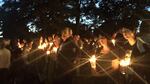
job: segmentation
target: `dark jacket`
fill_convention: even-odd
[[[62,74],[69,70],[73,68],[74,64],[75,59],[76,61],[77,53],[77,47],[75,43],[74,42],[72,37],[69,38],[65,41],[61,43],[63,44],[61,44],[59,49],[58,50],[58,66],[59,64],[58,68],[60,69],[61,74]]]
[[[142,36],[138,37],[137,38],[136,44],[134,46],[132,52],[132,57],[133,65],[132,63],[133,68],[137,73],[141,74],[145,74],[145,72],[148,73],[146,72],[150,72],[150,64],[149,66],[150,62],[150,34],[143,34]]]

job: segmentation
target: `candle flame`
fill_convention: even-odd
[[[47,44],[45,43],[44,42],[41,46],[41,43],[38,47],[38,49],[43,49],[47,47]]]
[[[114,39],[113,39],[111,41],[115,47],[116,40]]]
[[[55,54],[57,52],[58,48],[57,47],[53,47],[53,50],[52,50]]]
[[[47,49],[46,54],[49,55],[50,53],[49,49],[48,51]]]
[[[18,43],[18,47],[21,48],[24,46],[19,42]]]
[[[93,55],[89,60],[92,68],[95,69],[96,69],[96,60],[97,60],[95,55]]]
[[[51,42],[50,41],[49,46],[52,47],[53,43]]]
[[[131,63],[130,58],[126,58],[120,61],[120,66],[125,67],[129,66]]]
[[[81,45],[80,49],[82,50],[83,48]]]

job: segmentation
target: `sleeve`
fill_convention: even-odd
[[[141,54],[142,53],[143,53],[147,51],[148,50],[150,50],[150,34],[147,34],[143,35],[141,37],[137,37],[137,47]]]
[[[142,43],[149,45],[150,45],[150,34],[144,34],[140,37],[137,37],[137,41],[138,40]]]

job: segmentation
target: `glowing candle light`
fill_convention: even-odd
[[[40,45],[39,44],[38,49],[43,49],[42,45]]]
[[[120,66],[125,67],[129,66],[131,63],[129,58],[126,58],[120,61]]]
[[[95,55],[93,55],[89,60],[92,68],[95,70],[96,68],[96,60],[97,60]]]
[[[120,61],[120,65],[126,67],[124,66],[129,66],[131,63],[131,57],[132,51],[130,50],[128,50],[125,55],[125,58],[124,59]]]
[[[53,43],[51,42],[50,41],[49,46],[52,47]]]
[[[42,46],[45,48],[47,47],[47,44],[45,43],[44,42]]]
[[[18,47],[18,48],[22,49],[24,47],[24,43],[17,42],[19,43],[17,43]]]
[[[80,48],[82,51],[83,47],[83,46],[81,46]]]
[[[57,47],[53,47],[53,50],[52,50],[55,54],[57,52],[58,48]]]
[[[47,49],[46,54],[49,55],[50,53],[49,49],[48,51]]]
[[[114,39],[113,39],[111,41],[115,47],[116,40]]]
[[[124,74],[125,74],[129,71],[126,71],[128,66],[132,65],[131,64],[131,55],[132,51],[130,50],[128,50],[125,55],[125,58],[121,60],[120,61],[120,65],[122,68],[121,69],[121,73]]]
[[[47,45],[48,44],[44,43],[43,44],[38,46],[38,49],[43,49],[47,47]]]
[[[18,41],[18,47],[21,48],[22,48],[22,46]]]

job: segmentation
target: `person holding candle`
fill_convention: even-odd
[[[102,82],[106,84],[123,84],[122,80],[120,76],[121,75],[118,71],[119,65],[119,61],[120,55],[121,57],[124,53],[123,52],[118,50],[119,49],[115,47],[106,36],[100,36],[98,40],[98,41],[101,46],[101,50],[99,52],[99,58],[98,56],[99,62],[96,64],[98,64],[97,66],[99,67],[99,71],[97,70],[101,76],[102,74],[105,76],[102,76]],[[105,82],[108,81],[107,83]]]
[[[130,83],[128,84],[149,84],[150,82],[150,65],[149,67],[150,61],[150,37],[149,39],[150,35],[150,20],[143,20],[140,28],[139,33],[137,33],[135,32],[135,28],[134,28],[130,26],[124,26],[121,31],[121,32],[123,35],[123,36],[129,43],[132,47],[131,61],[132,61],[131,67],[133,68],[129,69],[132,71],[134,75],[132,75],[132,79]]]

